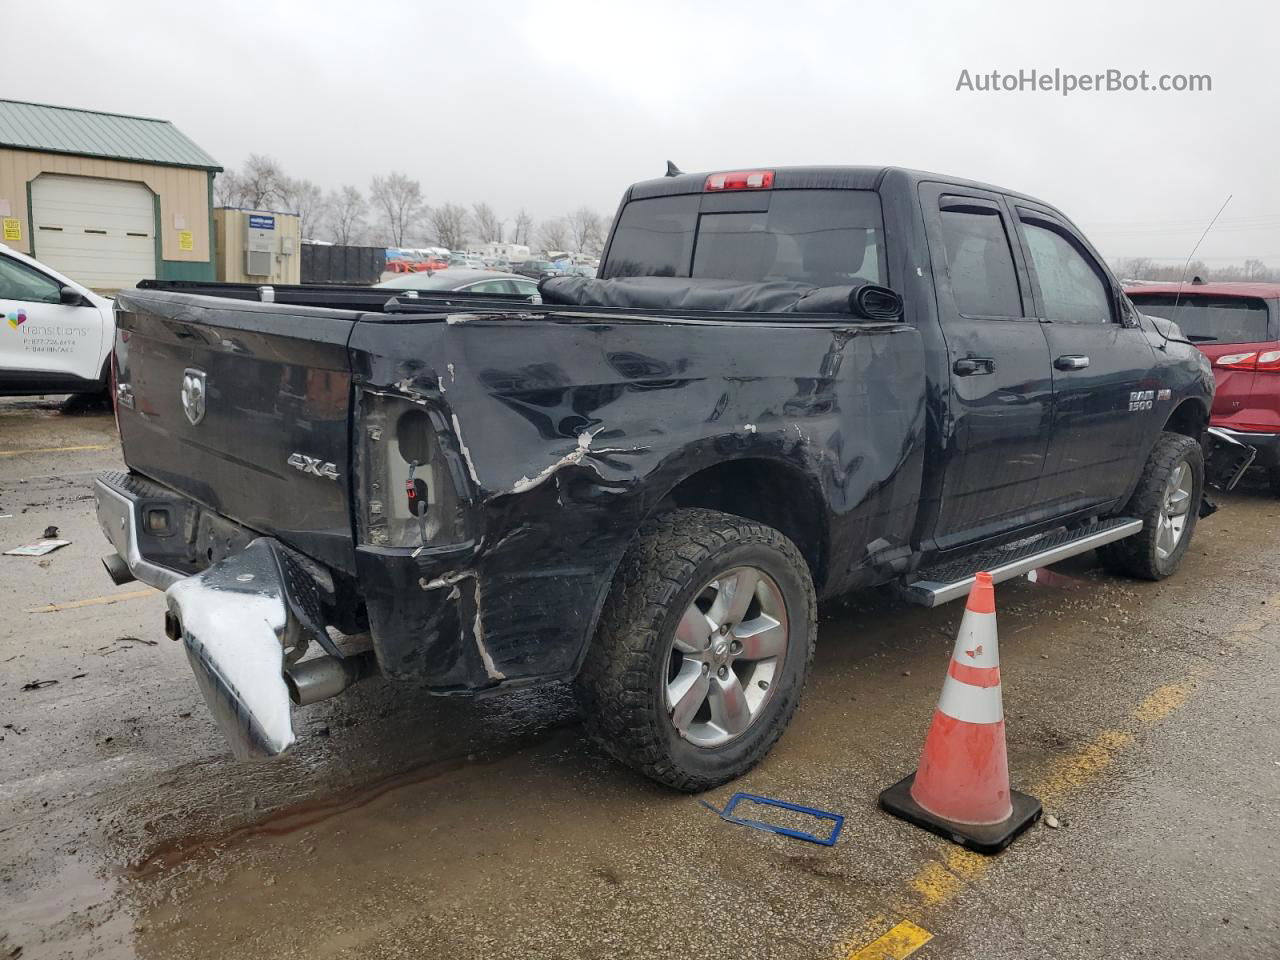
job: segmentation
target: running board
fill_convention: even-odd
[[[967,596],[978,572],[987,571],[995,582],[1005,581],[1034,570],[1138,533],[1143,529],[1143,520],[1131,518],[1111,518],[1074,530],[1064,530],[1031,538],[918,570],[914,581],[902,587],[908,600],[929,608]]]

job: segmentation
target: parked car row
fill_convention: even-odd
[[[507,273],[516,273],[536,280],[546,276],[595,276],[599,261],[575,259],[564,255],[555,259],[541,258],[516,261],[501,257],[487,257],[467,251],[451,251],[446,255],[409,249],[387,248],[387,271],[395,274],[427,273],[448,269],[486,270]]]

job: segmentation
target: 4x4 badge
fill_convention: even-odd
[[[302,472],[334,480],[338,480],[339,476],[335,463],[330,462],[321,462],[319,459],[295,452],[288,457],[287,464]]]

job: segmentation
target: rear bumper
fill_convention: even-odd
[[[1253,447],[1257,452],[1252,465],[1260,467],[1272,468],[1280,466],[1280,433],[1260,433],[1240,431],[1214,425],[1210,428],[1220,433],[1232,440]]]
[[[143,512],[147,504],[171,506],[163,488],[131,475],[119,473],[109,473],[98,477],[93,484],[99,524],[109,542],[123,561],[134,579],[163,591],[187,574],[147,558],[143,552],[143,540],[155,537],[146,537],[141,525]]]
[[[238,760],[277,756],[296,741],[292,725],[290,696],[284,675],[284,649],[298,624],[292,613],[277,542],[265,538],[254,541],[243,551],[171,586],[167,591],[166,632],[176,640],[180,637],[206,704]]]
[[[140,581],[166,592],[165,630],[172,639],[181,641],[204,699],[237,759],[277,756],[295,743],[285,651],[293,650],[292,663],[314,642],[337,653],[324,630],[317,581],[297,555],[274,539],[240,531],[247,543],[224,542],[229,554],[198,572],[183,529],[198,520],[200,508],[161,486],[135,474],[108,473],[95,480],[98,518],[102,529],[130,573]],[[327,682],[336,690],[370,672],[366,663],[338,666],[339,680]],[[318,661],[312,660],[294,681],[295,697],[302,682],[315,686]],[[156,535],[156,512],[164,512],[166,535]]]

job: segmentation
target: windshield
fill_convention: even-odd
[[[885,276],[882,219],[878,194],[863,190],[805,190],[731,194],[696,194],[631,201],[622,211],[602,277],[653,276],[712,278],[748,281],[791,280],[826,286],[845,284],[857,279],[882,283]]]
[[[1188,338],[1197,342],[1248,343],[1269,340],[1267,302],[1255,298],[1166,293],[1138,294],[1130,293],[1130,298],[1141,312],[1175,321]]]

